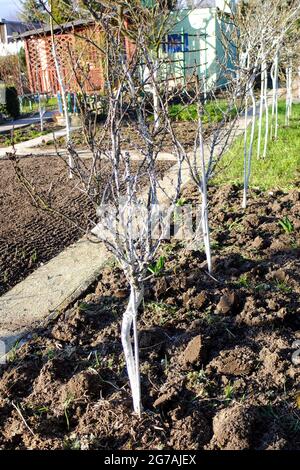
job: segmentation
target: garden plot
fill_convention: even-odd
[[[78,239],[91,228],[95,213],[93,206],[87,202],[87,198],[78,189],[75,182],[69,179],[66,170],[66,164],[62,159],[53,156],[45,157],[25,157],[20,160],[21,167],[28,179],[34,182],[35,187],[57,211],[63,213],[65,217],[38,210],[34,205],[32,200],[17,178],[10,160],[0,160],[1,177],[0,196],[0,296],[32,272],[43,263],[48,261]],[[161,174],[173,164],[161,162],[157,166],[161,170]],[[103,166],[102,177],[106,177],[105,166]]]
[[[169,111],[170,117],[173,123],[173,129],[178,139],[185,148],[191,150],[193,149],[195,138],[197,134],[197,105],[178,104],[176,105],[171,105]],[[227,110],[227,106],[225,100],[219,99],[205,105],[204,110],[203,123],[204,129],[202,134],[206,137],[213,132],[215,126],[223,120]],[[139,149],[144,145],[137,128],[137,124],[128,120],[126,124],[122,122],[121,139],[121,143],[124,148],[131,150]],[[174,147],[170,134],[165,132],[159,132],[155,139],[156,146],[163,144],[164,151],[174,151]],[[72,140],[77,149],[87,149],[88,147],[85,141],[83,130],[77,130],[72,132]],[[101,138],[105,128],[102,121],[98,121],[96,129],[96,141]],[[66,137],[59,137],[56,142],[58,146],[63,148],[66,144]],[[237,113],[237,109],[232,109],[227,116],[228,120],[234,119]],[[110,145],[110,140],[108,135],[104,136],[103,144]],[[40,145],[41,148],[54,146],[52,141]]]
[[[194,122],[189,122],[178,122],[174,124],[176,132],[180,137],[185,146],[192,148],[197,130],[197,124]],[[129,124],[122,128],[121,139],[122,147],[131,150],[136,150],[141,148],[141,139],[136,130],[136,126]],[[72,140],[77,149],[89,149],[85,141],[84,136],[81,130],[72,131]],[[157,142],[162,141],[164,150],[167,151],[174,150],[171,140],[170,135],[161,135],[157,137]],[[59,148],[64,148],[66,144],[66,137],[59,137],[56,142]],[[97,136],[99,139],[104,128],[102,123],[98,123],[97,128]],[[52,141],[39,145],[40,148],[50,148],[54,145]],[[110,145],[109,138],[103,140],[103,145],[107,144]]]
[[[9,363],[2,370],[0,384],[0,449],[186,449],[300,449],[299,431],[300,415],[299,365],[292,359],[295,340],[300,339],[299,304],[300,283],[299,270],[300,198],[299,190],[264,192],[251,189],[247,211],[241,211],[242,189],[226,185],[210,190],[212,239],[215,255],[213,262],[213,279],[205,272],[206,262],[203,251],[188,251],[177,241],[161,245],[166,266],[147,283],[144,308],[139,318],[139,330],[141,354],[142,389],[148,391],[144,396],[144,412],[141,420],[132,414],[132,403],[120,338],[120,325],[128,294],[127,283],[116,265],[108,265],[89,293],[18,350],[12,350]],[[186,203],[198,201],[198,191],[191,186],[181,194]]]
[[[38,137],[41,137],[50,133],[55,132],[63,128],[56,123],[52,122],[44,122],[44,130],[42,131],[39,123],[30,125],[23,128],[17,128],[12,131],[14,132],[8,132],[0,134],[0,148],[11,147],[12,143],[16,144],[28,141]]]

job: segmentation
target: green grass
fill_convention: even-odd
[[[219,100],[213,101],[207,103],[204,107],[203,123],[214,123],[221,122],[223,118],[223,113],[228,111],[228,106],[226,100]],[[198,119],[198,115],[197,104],[185,105],[181,104],[171,105],[169,109],[169,114],[171,118],[175,121],[195,121]],[[236,113],[236,110],[232,110],[230,113],[231,118],[235,117]]]
[[[10,134],[0,137],[0,147],[3,146],[8,146],[12,145],[12,140],[15,144],[27,141],[47,134],[51,131],[47,130],[41,131],[35,129],[29,130],[26,128],[25,130],[21,128],[22,129],[17,129],[15,130],[13,136],[13,140]]]
[[[32,101],[32,105],[30,108],[30,104],[28,99],[24,99],[23,101],[22,108],[22,115],[30,114],[39,111],[39,103],[37,102]],[[42,100],[42,105],[46,106],[46,110],[55,110],[57,107],[57,99],[56,97],[52,97],[47,100]]]
[[[288,190],[294,188],[297,180],[299,181],[300,171],[300,104],[293,104],[293,113],[289,128],[285,126],[285,101],[279,101],[279,131],[277,140],[270,140],[268,145],[267,156],[265,160],[257,158],[257,141],[258,127],[256,128],[250,184],[250,187],[257,187],[263,190],[276,189]],[[216,184],[243,184],[244,158],[244,136],[237,139],[232,147],[223,158],[220,163],[213,181]],[[263,137],[265,130],[265,117],[263,123]]]

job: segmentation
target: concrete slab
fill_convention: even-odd
[[[27,141],[16,144],[13,149],[13,146],[4,147],[0,148],[0,158],[5,157],[7,153],[11,153],[15,149],[16,153],[22,155],[31,153],[31,150],[40,145],[48,142],[52,142],[56,139],[66,136],[66,131],[64,128],[53,133],[46,134]],[[73,131],[79,128],[72,128]],[[40,153],[41,153],[41,149],[38,149]]]
[[[8,352],[16,340],[39,325],[46,319],[56,314],[78,298],[97,277],[109,256],[103,244],[93,243],[85,239],[81,239],[43,266],[39,268],[7,293],[0,297],[0,340],[4,341]]]
[[[7,133],[14,129],[24,128],[33,124],[36,124],[40,122],[39,114],[35,114],[32,116],[18,119],[1,124],[0,125],[0,133]],[[54,112],[52,111],[47,111],[44,116],[45,121],[53,119],[53,116]]]

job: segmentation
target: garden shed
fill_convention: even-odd
[[[57,53],[65,85],[66,91],[79,91],[78,82],[77,78],[84,77],[85,92],[98,92],[103,90],[104,82],[101,56],[96,46],[89,42],[89,38],[92,38],[93,42],[97,44],[101,42],[102,33],[97,25],[93,21],[83,20],[77,20],[63,25],[54,27],[55,41]],[[19,37],[24,40],[26,59],[31,93],[52,94],[56,94],[59,89],[57,75],[52,50],[51,32],[49,27],[44,27],[23,33]]]
[[[170,67],[167,74],[172,74],[177,78],[181,77],[185,81],[196,69],[199,76],[205,77],[209,86],[221,87],[226,81],[226,71],[230,66],[230,51],[225,52],[222,43],[222,36],[228,27],[225,21],[234,6],[234,1],[230,7],[229,3],[224,0],[178,0],[177,4],[177,8],[173,13],[174,17],[172,29],[168,35],[166,45],[163,49],[163,53],[169,59]]]

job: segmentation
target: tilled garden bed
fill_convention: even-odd
[[[0,159],[1,182],[0,187],[0,296],[42,264],[48,261],[58,254],[65,248],[76,241],[91,228],[95,219],[95,209],[87,200],[86,196],[78,189],[78,180],[69,178],[66,164],[62,159],[55,156],[46,157],[25,157],[20,159],[20,167],[28,180],[34,185],[37,194],[41,195],[57,213],[43,211],[37,208],[30,196],[18,180],[12,164],[9,160]],[[157,162],[158,174],[163,174],[173,163]],[[110,173],[103,164],[101,171],[102,179],[110,178]]]
[[[173,123],[173,130],[178,139],[184,147],[190,151],[194,149],[194,143],[197,133],[197,123],[184,121]],[[136,125],[129,123],[121,128],[121,146],[129,150],[140,150],[145,148],[145,141],[141,139],[140,133],[137,130]],[[155,138],[156,145],[164,151],[174,153],[174,146],[171,138],[169,134],[161,131]],[[110,139],[106,129],[103,123],[99,122],[97,125],[96,140],[99,139],[101,149],[106,148],[107,145],[110,145]],[[72,140],[77,149],[89,149],[85,139],[82,130],[77,130],[72,132]],[[56,146],[64,148],[66,144],[66,141],[65,137],[59,137],[56,142]],[[51,142],[43,143],[38,147],[48,149],[54,145],[52,141]],[[213,126],[211,124],[209,129],[206,125],[205,128],[204,135],[208,136]]]
[[[89,293],[18,350],[12,352],[10,362],[2,367],[0,385],[0,449],[214,449],[300,449],[300,410],[299,365],[292,362],[293,342],[300,338],[300,269],[299,250],[300,218],[300,191],[265,193],[252,190],[249,206],[245,212],[240,209],[242,193],[238,187],[227,186],[211,190],[211,222],[214,253],[214,277],[207,276],[204,251],[189,251],[179,242],[166,243],[162,248],[166,261],[166,272],[152,279],[147,285],[145,302],[139,318],[143,402],[144,410],[141,420],[133,416],[128,383],[120,339],[121,316],[127,301],[127,285],[119,269],[113,265],[107,266]],[[184,194],[187,202],[197,200],[197,192],[189,187]],[[286,216],[293,228],[287,233],[279,223]]]

